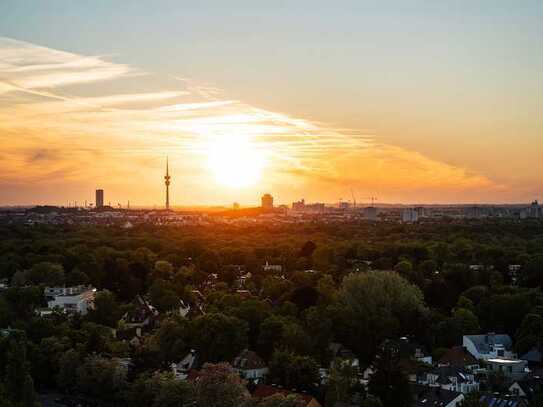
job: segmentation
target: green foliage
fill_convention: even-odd
[[[230,365],[223,363],[217,364],[205,364],[200,371],[199,377],[195,384],[195,390],[196,406],[201,407],[238,407],[249,399],[249,394],[244,383]]]
[[[94,308],[89,313],[89,320],[94,321],[95,323],[111,327],[116,327],[121,315],[120,307],[113,293],[107,290],[102,290],[95,295]]]
[[[340,300],[344,303],[351,315],[355,330],[362,335],[362,331],[367,344],[359,343],[356,348],[362,352],[372,351],[384,339],[412,332],[417,320],[424,317],[427,312],[421,291],[394,272],[383,272],[349,274],[343,281],[340,293]]]
[[[218,313],[211,313],[199,317],[194,320],[192,324],[193,336],[193,346],[198,352],[202,361],[212,362],[227,361],[231,360],[247,347],[247,339],[248,326],[246,322],[237,318]]]
[[[319,366],[313,359],[307,356],[301,356],[288,351],[276,350],[269,363],[270,375],[274,383],[280,384],[287,388],[293,388],[310,391],[314,389],[319,380],[319,374],[318,370]]]

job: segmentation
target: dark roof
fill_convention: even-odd
[[[469,365],[475,365],[478,363],[476,359],[468,352],[467,352],[465,348],[461,346],[456,346],[447,350],[444,354],[439,360],[439,364],[446,364],[451,366],[456,367],[462,368]]]
[[[528,405],[527,402],[520,398],[505,399],[497,397],[490,395],[484,395],[480,397],[480,401],[484,403],[490,407],[524,407]]]
[[[285,389],[279,386],[276,386],[259,384],[255,388],[252,394],[253,398],[261,399],[277,394],[288,395],[292,394],[296,395],[303,400],[306,404],[310,403],[313,399],[312,395],[304,394],[296,393],[296,392]]]
[[[508,350],[510,350],[512,346],[512,340],[509,335],[503,334],[484,334],[480,335],[466,335],[473,343],[477,349],[479,353],[489,353],[491,345],[493,346],[499,344],[504,346]]]
[[[451,366],[440,366],[431,370],[430,373],[438,376],[437,382],[441,384],[446,384],[450,383],[449,377],[456,377],[458,382],[467,382],[469,373],[464,370],[464,369]]]
[[[427,407],[431,406],[436,407],[442,407],[446,406],[462,394],[461,393],[442,389],[439,387],[433,387],[415,384],[410,384],[413,399],[412,406],[417,407]]]
[[[234,359],[232,366],[237,369],[244,370],[261,369],[266,367],[265,362],[254,352],[246,349]]]
[[[543,356],[542,352],[538,349],[537,348],[533,348],[520,357],[521,360],[525,360],[529,362],[530,363],[539,363],[543,361]]]

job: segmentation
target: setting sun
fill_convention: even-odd
[[[219,140],[214,140],[209,143],[207,151],[208,161],[208,165],[217,182],[224,186],[235,188],[245,187],[253,185],[259,181],[265,162],[263,154],[247,137],[234,136],[223,138]]]

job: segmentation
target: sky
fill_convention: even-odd
[[[164,201],[163,175],[168,156],[171,176],[171,202],[175,205],[257,204],[262,193],[269,192],[282,204],[297,200],[335,202],[346,200],[368,201],[371,195],[387,203],[524,203],[543,196],[543,1],[304,1],[95,1],[91,2],[2,0],[0,8],[0,205],[93,202],[95,188],[104,188],[106,202],[137,205],[162,205]]]

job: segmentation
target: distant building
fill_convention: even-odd
[[[262,266],[262,270],[265,272],[281,273],[282,271],[282,265],[273,264],[269,264],[266,260],[266,264]]]
[[[94,306],[94,300],[96,291],[97,290],[89,286],[79,285],[80,286],[66,287],[46,287],[44,291],[45,298],[48,298],[48,308],[53,309],[57,308],[67,313],[79,313],[83,315],[87,314]]]
[[[268,210],[273,209],[274,206],[273,201],[273,197],[268,192],[261,197],[261,207]]]
[[[407,208],[402,210],[402,222],[409,223],[413,223],[418,221],[419,215],[417,210],[413,208]]]
[[[463,335],[463,347],[478,360],[486,360],[494,358],[509,358],[514,357],[512,350],[512,341],[509,335],[489,333],[488,334],[478,335]]]
[[[531,218],[539,218],[541,214],[541,209],[539,204],[537,200],[536,200],[531,203],[528,216]]]
[[[372,221],[377,221],[377,208],[373,206],[369,207],[364,208],[363,213],[364,219]]]
[[[300,211],[300,212],[305,210],[305,200],[303,199],[299,201],[297,201],[292,203],[292,210],[295,211]]]
[[[102,189],[97,189],[95,193],[95,207],[98,208],[102,208],[104,205],[104,190]]]

